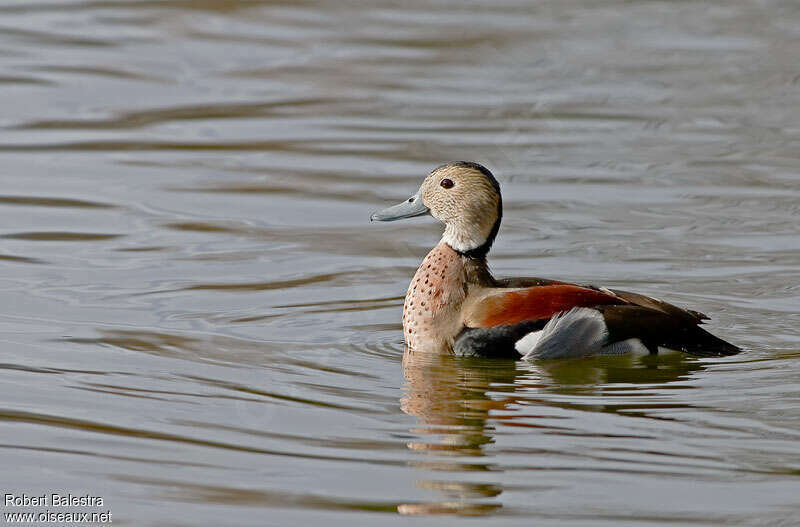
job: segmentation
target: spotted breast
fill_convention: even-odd
[[[427,254],[408,287],[403,309],[403,324],[405,340],[410,348],[418,351],[452,349],[453,338],[461,330],[460,309],[467,293],[463,258],[446,243],[440,243]]]

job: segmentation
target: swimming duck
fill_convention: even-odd
[[[699,326],[707,317],[702,313],[677,307],[661,300],[625,291],[538,278],[495,279],[488,269],[486,257],[498,233],[502,216],[502,202],[499,183],[488,169],[477,163],[460,161],[437,167],[426,177],[416,194],[399,204],[373,214],[371,221],[392,221],[429,214],[445,224],[441,241],[426,256],[409,285],[403,308],[404,338],[409,350],[419,352],[448,352],[463,356],[488,356],[539,359],[637,352],[657,354],[659,347],[682,351],[695,356],[725,356],[739,353],[739,348],[711,334]]]

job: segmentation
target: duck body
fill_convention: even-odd
[[[450,353],[465,356],[488,356],[512,358],[541,359],[636,352],[656,353],[660,347],[682,351],[697,356],[723,356],[738,353],[739,349],[699,327],[708,317],[699,312],[683,309],[657,299],[629,292],[538,278],[495,279],[487,267],[486,256],[499,228],[502,210],[498,183],[487,169],[474,163],[458,162],[437,168],[426,179],[418,193],[399,205],[373,215],[372,219],[385,221],[429,213],[446,223],[444,237],[426,256],[409,285],[403,308],[404,338],[409,350],[419,352]]]

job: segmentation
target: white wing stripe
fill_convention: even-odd
[[[515,343],[515,347],[523,356],[523,360],[580,357],[601,354],[609,336],[607,327],[602,313],[594,309],[588,308],[574,308],[568,311],[560,313],[551,318],[542,330],[538,332],[529,333]]]

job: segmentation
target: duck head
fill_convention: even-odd
[[[490,171],[478,163],[460,161],[440,166],[433,170],[425,179],[416,194],[399,204],[372,214],[371,221],[391,221],[429,214],[445,224],[445,229],[442,240],[455,250],[465,256],[482,259],[488,252],[497,234],[502,216],[502,203],[499,184]]]

